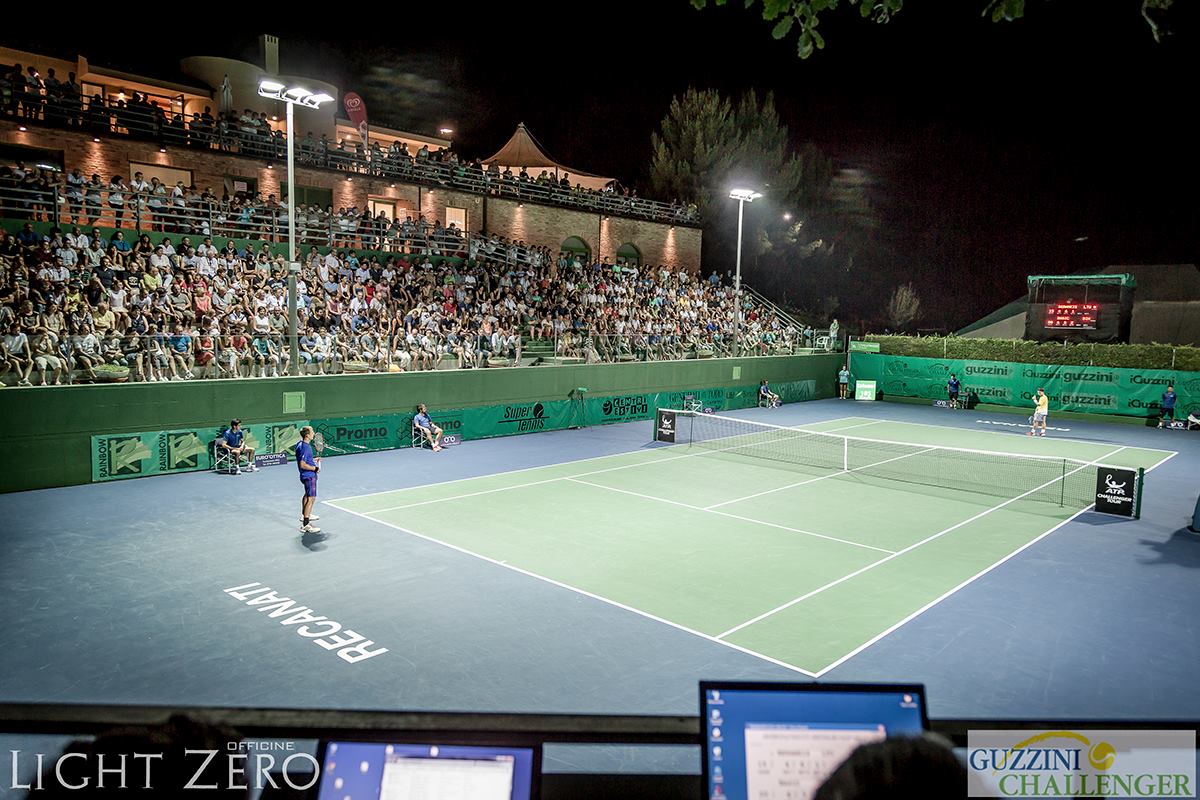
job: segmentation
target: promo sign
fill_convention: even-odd
[[[675,411],[659,409],[657,412],[655,424],[655,441],[670,443],[675,443],[676,439],[676,415]]]
[[[875,380],[857,380],[855,388],[855,400],[874,401],[877,395],[877,385]]]
[[[462,440],[460,434],[444,434],[441,439],[441,446],[452,446],[459,445]]]
[[[1134,470],[1101,467],[1097,472],[1095,511],[1126,517],[1135,517],[1137,513],[1136,505],[1138,473]]]

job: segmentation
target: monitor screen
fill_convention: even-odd
[[[380,800],[530,800],[533,792],[535,748],[445,745],[441,744],[396,744],[349,742],[328,742],[322,765],[318,800],[344,800],[348,797]]]
[[[704,731],[704,797],[715,800],[809,800],[823,782],[858,745],[900,735],[920,735],[928,726],[922,685],[885,685],[875,684],[702,682],[700,686],[700,710]]]

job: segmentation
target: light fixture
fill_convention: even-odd
[[[166,148],[161,146],[159,152],[162,153],[166,153]]]
[[[730,194],[730,198],[744,202],[751,202],[762,197],[761,193],[748,189],[742,189],[740,188],[731,190]]]
[[[347,176],[346,181],[348,182],[352,182],[353,178],[349,176]]]
[[[265,167],[269,170],[273,170],[273,164],[267,164],[267,167]]]
[[[786,221],[791,221],[792,217],[791,213],[787,212],[786,211],[783,215],[783,220]]]
[[[447,136],[453,133],[453,129],[447,127],[443,127],[439,129],[439,134],[444,135],[442,136]]]
[[[293,105],[301,105],[314,109],[319,108],[321,104],[332,101],[333,97],[326,93],[313,93],[302,87],[288,87],[276,80],[265,79],[259,82],[258,92],[260,96],[283,101]]]
[[[93,140],[94,143],[99,143],[100,141],[101,140],[97,137],[94,137]]]
[[[395,188],[396,184],[395,183],[391,183],[389,184],[390,188]]]
[[[518,205],[519,208],[523,208],[523,202],[519,202]]]
[[[26,132],[27,130],[28,129],[24,126],[23,125],[19,126],[19,131],[22,132]]]

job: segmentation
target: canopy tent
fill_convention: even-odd
[[[551,172],[557,179],[567,174],[572,186],[579,184],[588,189],[601,190],[615,179],[569,168],[551,159],[522,122],[514,133],[503,147],[491,157],[482,161],[487,167],[496,164],[501,170],[508,168],[517,174],[523,168],[535,179],[542,169]]]

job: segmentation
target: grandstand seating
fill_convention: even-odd
[[[156,188],[86,184],[72,195],[57,172],[18,165],[0,167],[0,219],[22,225],[16,235],[0,232],[0,326],[4,333],[0,380],[23,385],[64,381],[182,380],[278,375],[288,371],[285,235],[286,217],[278,206],[263,209],[234,200],[184,196],[178,205]],[[732,356],[733,289],[714,274],[708,280],[658,267],[583,261],[580,256],[410,219],[379,227],[350,208],[329,214],[303,207],[296,219],[301,242],[299,357],[303,372],[366,372]],[[792,353],[812,343],[796,323],[760,300],[745,295],[740,355]],[[140,232],[121,227],[135,221]]]

